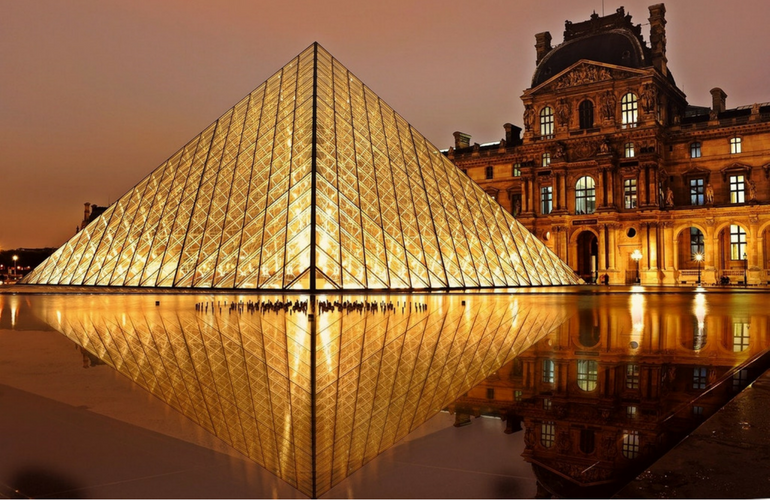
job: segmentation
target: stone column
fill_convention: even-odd
[[[529,207],[529,198],[528,189],[529,179],[523,178],[522,182],[522,186],[521,197],[522,197],[521,204],[521,208],[522,212],[530,212]]]
[[[606,170],[607,183],[606,192],[607,193],[606,206],[614,207],[614,171],[610,168]]]
[[[604,271],[607,269],[606,254],[605,250],[607,245],[606,228],[602,228],[600,227],[598,231],[599,235],[598,242],[598,254],[597,271]]]
[[[566,173],[561,175],[561,187],[560,191],[561,197],[561,206],[562,210],[566,211],[568,210],[567,197],[567,188],[566,177],[567,179]]]
[[[609,241],[608,246],[608,269],[616,269],[616,256],[617,250],[616,235],[617,231],[620,226],[617,224],[608,224]]]
[[[606,172],[605,168],[600,167],[595,170],[595,176],[597,180],[595,187],[596,196],[597,196],[596,204],[598,208],[605,208],[607,199],[605,187],[605,178]]]
[[[648,267],[644,274],[643,283],[652,285],[659,284],[658,255],[657,238],[658,226],[658,222],[650,222],[646,224],[647,228],[647,239],[646,237],[648,258],[646,260]]]

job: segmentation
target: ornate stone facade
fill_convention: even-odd
[[[650,6],[650,45],[622,8],[606,17],[593,16],[583,23],[567,23],[564,44],[551,48],[549,33],[536,35],[538,62],[531,87],[520,96],[525,107],[523,138],[511,134],[512,126],[506,123],[506,138],[500,144],[452,149],[453,161],[589,282],[607,276],[611,284],[640,282],[646,284],[704,283],[765,284],[770,280],[770,103],[727,109],[723,90],[712,89],[712,108],[691,106],[667,69],[664,5]],[[635,249],[642,253],[639,261],[632,260]]]

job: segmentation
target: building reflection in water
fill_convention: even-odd
[[[580,497],[607,497],[658,458],[768,368],[768,314],[731,312],[746,309],[728,304],[719,312],[707,311],[705,296],[700,292],[688,306],[676,297],[630,295],[630,310],[622,314],[612,299],[584,304],[574,316],[451,405],[458,426],[470,423],[471,417],[489,413],[507,419],[506,432],[525,431],[524,459],[531,463],[538,481],[539,496]],[[656,307],[645,307],[645,301],[656,300]],[[729,302],[736,299],[719,297],[718,301]]]
[[[419,296],[320,297],[316,300],[345,300],[394,304],[392,309],[378,307],[373,311],[317,312],[314,316],[290,311],[260,312],[240,305],[252,297],[135,296],[85,295],[46,298],[37,313],[48,323],[91,353],[299,490],[311,496],[319,496],[532,346],[566,320],[568,314],[558,298],[493,295],[439,295]],[[259,296],[259,300],[306,301],[309,297]],[[203,300],[210,306],[200,312],[194,306]]]

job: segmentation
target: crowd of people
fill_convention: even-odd
[[[196,311],[207,313],[212,312],[223,312],[223,307],[226,312],[249,313],[276,313],[282,311],[289,314],[300,313],[308,313],[308,301],[285,301],[278,300],[274,302],[270,300],[264,301],[235,301],[219,300],[215,302],[211,301],[201,302],[195,304]],[[425,312],[429,309],[426,303],[414,301],[396,301],[396,303],[383,301],[336,301],[318,301],[318,313],[331,312],[335,311],[348,313],[355,312],[380,313],[401,311],[402,312]]]

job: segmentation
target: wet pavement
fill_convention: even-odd
[[[262,396],[255,390],[260,363],[265,363],[275,384],[275,369],[291,369],[284,378],[301,386],[304,316],[287,312],[195,311],[201,297],[172,295],[146,296],[0,294],[0,496],[182,498],[306,496],[284,480],[288,465],[301,464],[299,447],[315,432],[321,449],[330,424],[337,431],[331,456],[318,452],[313,474],[333,474],[331,487],[321,497],[530,498],[536,496],[766,496],[766,481],[735,480],[730,468],[748,478],[767,453],[762,411],[770,400],[747,399],[762,383],[740,392],[770,365],[770,312],[763,292],[736,293],[713,288],[696,290],[585,286],[565,291],[547,287],[530,293],[421,294],[380,296],[381,304],[411,296],[428,308],[412,312],[386,309],[319,314],[319,366],[340,366],[339,385],[337,400],[312,429],[295,418],[305,401],[293,394],[292,422],[283,418],[274,389]],[[275,476],[256,462],[273,463],[238,439],[257,429],[253,439],[284,435],[298,452],[274,451],[281,468]],[[232,351],[238,337],[247,351],[256,351],[254,341],[274,351],[276,339],[296,339],[299,347],[283,346],[288,366],[272,353],[266,358]],[[246,400],[238,394],[239,366],[246,366],[253,385]],[[246,410],[241,401],[272,398],[274,412]],[[674,464],[666,462],[688,444],[695,447]],[[194,381],[188,374],[206,369],[213,376]],[[617,494],[619,488],[649,467],[639,480]],[[697,431],[670,452],[671,448],[701,424]],[[723,448],[703,453],[706,444]],[[190,359],[179,357],[185,344]]]

